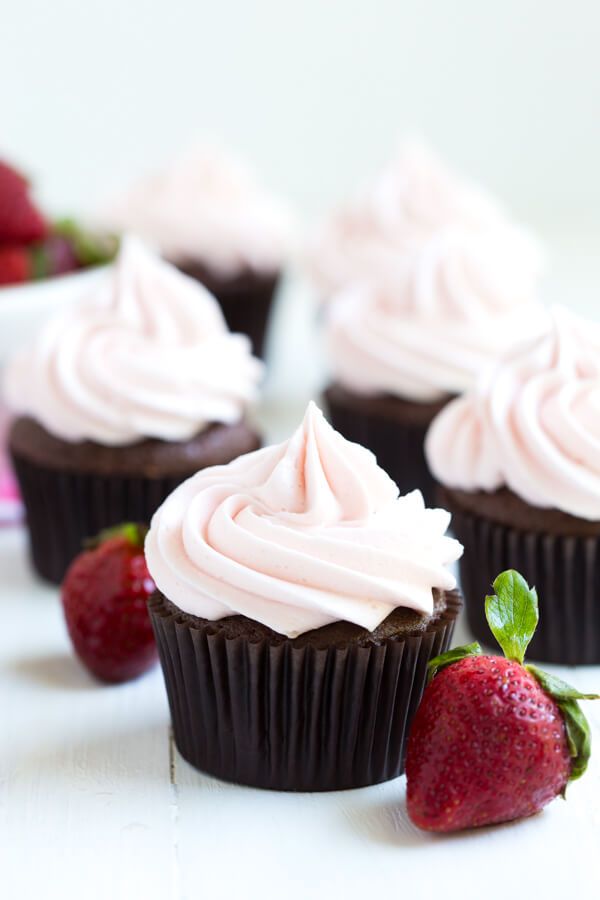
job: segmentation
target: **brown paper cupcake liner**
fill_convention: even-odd
[[[226,637],[219,631],[219,624],[183,614],[157,591],[148,604],[157,641],[170,707],[175,739],[182,756],[198,769],[222,779],[262,788],[293,791],[319,791],[355,788],[391,779],[403,773],[407,732],[425,687],[427,661],[448,648],[461,602],[457,593],[447,594],[447,608],[420,633],[365,646],[350,645],[319,648],[312,645],[295,646],[292,640],[266,638],[253,641],[244,636]]]
[[[591,536],[563,536],[516,529],[452,507],[444,494],[444,502],[452,513],[452,530],[465,549],[460,564],[461,585],[465,601],[469,626],[476,638],[487,645],[493,640],[485,618],[484,597],[491,592],[492,582],[499,573],[509,568],[517,569],[538,592],[540,617],[538,626],[527,652],[529,659],[565,665],[600,664],[600,538]]]
[[[40,466],[13,452],[13,462],[26,512],[32,562],[39,575],[54,583],[60,583],[70,562],[81,550],[84,539],[97,535],[100,530],[127,521],[149,523],[152,514],[169,493],[183,480],[185,476],[161,478],[104,475],[57,470]]]
[[[266,336],[272,303],[279,278],[279,273],[257,273],[247,270],[232,278],[220,277],[199,263],[191,263],[178,266],[181,271],[205,285],[219,302],[230,332],[247,334],[251,338],[254,355],[264,357]]]
[[[435,413],[433,403],[431,417],[424,422],[402,421],[397,417],[384,418],[377,410],[370,412],[362,397],[360,406],[344,402],[338,391],[330,389],[325,392],[324,396],[332,426],[346,438],[368,448],[375,454],[378,463],[397,484],[402,494],[418,489],[422,492],[427,506],[434,506],[436,486],[425,459],[424,444],[426,434]],[[435,405],[436,413],[444,404]]]

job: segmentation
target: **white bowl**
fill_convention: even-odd
[[[14,286],[0,287],[0,369],[15,351],[33,337],[47,319],[87,294],[97,280],[103,277],[106,267],[100,266],[47,279]]]

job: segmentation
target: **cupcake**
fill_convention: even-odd
[[[325,312],[325,338],[332,380],[324,395],[333,425],[350,439],[368,446],[402,491],[421,488],[428,503],[433,502],[433,483],[424,458],[423,443],[430,422],[452,398],[469,388],[485,365],[513,345],[517,334],[524,341],[542,333],[547,326],[547,312],[535,298],[531,249],[518,230],[505,226],[478,234],[458,226],[440,231],[405,260],[403,273],[392,284],[382,282],[349,287],[340,292]]]
[[[124,521],[146,521],[175,486],[200,468],[225,463],[261,445],[258,436],[244,420],[244,410],[255,397],[263,365],[251,356],[248,338],[228,332],[217,303],[203,287],[152,255],[135,238],[125,239],[118,260],[89,293],[46,325],[35,340],[11,361],[4,376],[5,399],[16,418],[9,434],[9,447],[26,511],[33,563],[40,576],[58,583],[83,542],[103,528]]]
[[[402,772],[406,732],[425,686],[427,661],[448,647],[460,603],[453,576],[446,567],[462,552],[458,542],[444,535],[450,520],[446,511],[426,509],[418,491],[403,497],[369,451],[343,439],[311,403],[300,427],[288,441],[243,456],[230,464],[201,471],[177,488],[155,513],[146,542],[146,562],[157,589],[149,604],[168,695],[176,743],[183,756],[197,768],[223,779],[259,787],[295,791],[318,791],[359,787],[395,777]]]
[[[307,248],[307,265],[322,300],[328,301],[343,287],[375,279],[393,284],[399,277],[403,279],[405,258],[428,241],[431,236],[457,226],[474,233],[481,233],[507,222],[506,215],[495,199],[481,188],[455,173],[424,143],[413,140],[402,143],[393,157],[356,195],[331,214],[314,232]]]
[[[204,284],[218,300],[230,329],[250,336],[256,355],[263,355],[266,330],[272,299],[290,248],[290,219],[283,205],[266,193],[243,163],[223,150],[209,145],[198,145],[177,159],[164,170],[140,180],[105,212],[104,219],[121,230],[134,231],[159,248],[166,258],[184,272]]]
[[[487,640],[481,597],[487,593],[497,572],[516,567],[539,592],[540,624],[529,648],[533,658],[561,664],[600,663],[600,454],[600,326],[555,309],[552,324],[546,335],[513,352],[483,375],[475,389],[449,404],[434,421],[426,438],[426,453],[431,470],[440,483],[440,501],[453,512],[453,531],[466,547],[460,574],[470,626],[477,639]]]
[[[522,228],[511,222],[491,196],[450,170],[422,144],[408,143],[360,195],[325,222],[314,240],[310,257],[314,278],[325,303],[324,329],[331,380],[324,397],[333,425],[347,437],[368,447],[403,492],[419,487],[431,504],[433,485],[423,454],[423,440],[432,420],[448,401],[468,388],[487,361],[511,346],[517,333],[525,340],[543,331],[546,315],[535,294],[542,261],[538,243]]]

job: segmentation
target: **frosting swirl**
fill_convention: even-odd
[[[372,630],[397,606],[408,607],[426,615],[433,613],[432,588],[452,589],[456,581],[445,566],[460,557],[462,546],[444,535],[451,517],[446,511],[425,509],[420,491],[399,498],[397,488],[366,449],[347,441],[327,424],[318,408],[311,402],[301,426],[287,442],[244,455],[228,465],[201,471],[178,487],[155,513],[146,542],[147,565],[158,588],[183,611],[212,620],[235,614],[243,614],[289,637],[342,619]]]
[[[367,280],[382,280],[394,284],[398,278],[402,279],[403,257],[413,252],[438,231],[456,226],[475,233],[506,224],[506,218],[501,208],[489,194],[451,171],[433,152],[420,142],[404,142],[395,156],[355,199],[332,215],[317,231],[308,248],[309,263],[316,281],[325,297],[346,285]]]
[[[119,230],[135,232],[157,248],[171,261],[177,263],[200,260],[214,272],[226,274],[235,274],[248,267],[258,271],[272,272],[279,269],[290,250],[292,229],[290,216],[285,207],[263,190],[247,167],[235,157],[212,145],[196,145],[163,170],[142,178],[108,208],[101,217],[106,223]]]
[[[506,225],[478,233],[456,226],[436,232],[415,251],[397,263],[394,282],[384,281],[342,290],[327,308],[327,339],[334,377],[349,389],[362,394],[388,393],[421,402],[434,401],[469,388],[485,364],[512,346],[517,333],[524,341],[542,333],[548,323],[544,307],[534,298],[537,275],[536,256],[527,237],[516,227]]]
[[[231,423],[240,419],[247,404],[255,399],[263,365],[251,356],[249,339],[229,333],[217,301],[199,284],[151,254],[134,238],[125,238],[116,263],[90,293],[45,326],[32,345],[16,356],[7,368],[4,386],[7,403],[14,412],[32,416],[52,433],[67,441],[91,440],[106,445],[126,445],[146,437],[174,441],[187,440],[212,422]]]
[[[600,520],[600,328],[596,323],[586,322],[561,309],[555,309],[551,328],[544,336],[511,354],[483,375],[475,390],[449,404],[433,422],[426,440],[426,453],[429,465],[436,478],[447,486],[472,491],[492,491],[505,486],[534,506],[545,508],[552,507],[583,519]]]

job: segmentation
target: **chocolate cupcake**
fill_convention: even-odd
[[[600,664],[600,443],[597,421],[600,404],[600,330],[597,324],[580,320],[563,310],[554,310],[553,325],[545,336],[514,352],[485,374],[473,391],[450,404],[435,420],[426,439],[427,456],[432,472],[441,484],[439,500],[453,512],[453,530],[467,550],[461,564],[461,577],[470,627],[477,638],[486,641],[487,634],[480,604],[498,571],[516,567],[539,592],[540,624],[530,646],[531,657],[560,664]]]
[[[325,304],[325,326],[332,381],[325,395],[333,424],[347,437],[367,445],[403,491],[419,487],[430,503],[433,487],[424,458],[423,441],[429,424],[443,405],[470,386],[482,366],[511,346],[517,333],[525,340],[545,328],[545,312],[534,296],[541,262],[538,247],[528,234],[508,220],[492,199],[451,172],[426,149],[409,144],[353,203],[332,216],[313,247],[313,272]]]
[[[519,296],[507,293],[503,296],[509,308],[501,313],[486,310],[487,298],[480,297],[480,304],[467,290],[454,296],[439,273],[429,275],[431,292],[424,303],[416,285],[422,274],[411,274],[410,308],[406,308],[406,286],[396,298],[381,286],[360,287],[342,292],[326,311],[326,338],[333,380],[324,393],[332,423],[347,438],[364,444],[376,454],[378,461],[404,492],[417,488],[422,491],[428,504],[434,501],[434,485],[424,456],[424,439],[431,422],[444,406],[473,383],[478,372],[503,349],[509,348],[516,332],[529,336],[541,333],[547,324],[546,312],[535,302],[512,308],[512,298]],[[464,250],[471,254],[482,241],[465,235]],[[417,266],[427,260],[431,245],[413,259]],[[468,296],[470,301],[459,311],[461,301]],[[509,266],[510,252],[502,264]]]
[[[306,256],[308,270],[322,301],[326,303],[344,288],[376,279],[393,285],[402,277],[405,261],[413,252],[426,244],[432,236],[457,227],[479,234],[506,224],[506,214],[492,195],[454,171],[422,141],[408,140],[401,143],[392,157],[357,193],[330,213],[309,238]]]
[[[30,346],[14,358],[5,375],[5,400],[17,416],[9,436],[9,446],[27,514],[33,563],[40,576],[58,583],[84,540],[101,529],[125,521],[148,521],[159,504],[179,483],[202,467],[225,463],[261,445],[256,432],[244,422],[244,410],[255,397],[263,365],[251,356],[247,337],[229,334],[217,303],[203,287],[149,253],[133,237],[125,240],[116,264],[94,286],[94,290],[49,323]]]
[[[460,544],[444,535],[450,518],[443,510],[427,510],[418,491],[403,498],[369,452],[342,439],[312,403],[299,430],[286,442],[244,456],[226,466],[204,470],[178,487],[156,512],[145,544],[148,568],[158,588],[149,605],[168,694],[176,743],[183,756],[199,769],[223,779],[264,788],[297,791],[319,791],[357,787],[393,778],[402,772],[406,733],[425,686],[427,661],[448,646],[461,602],[447,564],[460,556]]]
[[[203,283],[219,301],[230,330],[250,335],[255,354],[262,356],[270,310],[277,285],[290,248],[291,225],[289,216],[283,205],[265,192],[245,165],[224,150],[210,145],[197,145],[162,171],[138,181],[128,192],[114,202],[103,218],[114,227],[136,232],[160,249],[167,259],[187,274]]]

